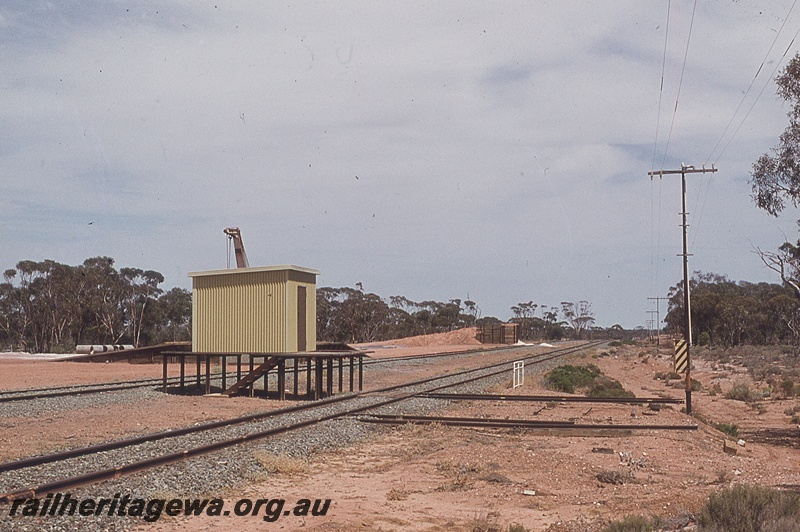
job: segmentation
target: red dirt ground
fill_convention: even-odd
[[[465,401],[454,403],[447,415],[569,420],[618,423],[699,424],[699,430],[674,432],[648,430],[625,433],[540,433],[522,430],[477,429],[430,426],[388,428],[360,445],[316,456],[290,472],[270,475],[266,481],[233,488],[228,493],[212,494],[234,501],[240,498],[332,498],[332,504],[325,517],[283,517],[274,523],[265,523],[260,517],[194,518],[165,518],[141,530],[317,530],[321,531],[378,530],[505,530],[515,522],[530,530],[571,531],[598,530],[602,524],[630,513],[654,514],[686,524],[711,492],[741,482],[796,489],[800,486],[800,428],[790,423],[787,411],[800,406],[800,398],[760,400],[759,408],[709,392],[716,383],[725,392],[740,378],[752,383],[743,367],[716,365],[698,359],[693,374],[705,387],[694,395],[695,418],[681,413],[679,406],[653,411],[631,406],[570,403],[502,403]],[[71,446],[279,406],[272,401],[238,398],[166,396],[158,400],[111,408],[42,415],[34,419],[0,418],[0,460]],[[0,363],[0,389],[161,376],[159,365],[5,362]],[[638,396],[661,395],[683,399],[684,392],[653,378],[656,372],[669,372],[671,356],[665,349],[656,357],[651,346],[629,346],[595,351],[573,363],[594,363]],[[507,354],[483,354],[474,357],[405,366],[370,379],[369,388],[503,359]],[[735,455],[723,453],[724,434],[701,421],[737,423],[744,442]],[[539,377],[528,375],[525,386],[512,391],[508,382],[486,392],[526,394],[548,393]],[[390,342],[399,347],[377,349],[374,356],[407,354],[422,347],[400,347],[399,342]],[[598,481],[598,473],[616,473],[625,483],[614,485]],[[431,350],[451,350],[452,346],[428,345]],[[609,448],[613,454],[594,451]]]

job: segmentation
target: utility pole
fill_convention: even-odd
[[[660,176],[672,174],[680,174],[682,179],[682,221],[681,225],[683,229],[683,253],[678,255],[683,257],[684,294],[684,310],[685,314],[684,325],[684,337],[686,344],[687,367],[686,372],[686,413],[690,415],[692,411],[691,394],[691,364],[690,347],[692,343],[691,330],[691,313],[689,287],[688,260],[689,255],[688,250],[686,198],[686,174],[691,173],[712,173],[718,171],[712,164],[711,168],[706,168],[704,164],[699,170],[693,166],[687,166],[682,162],[680,170],[663,170],[648,172],[648,175],[652,177],[656,175]]]
[[[646,311],[649,316],[648,324],[649,324],[651,330],[653,330],[654,329],[653,324],[656,323],[655,327],[656,333],[656,338],[658,338],[658,327],[657,323],[653,318],[653,314],[656,314],[656,311],[650,310]],[[651,338],[652,340],[652,336],[651,334]]]
[[[670,298],[664,297],[648,297],[647,300],[655,300],[656,302],[657,328],[656,326],[657,334],[656,338],[657,340],[656,344],[657,348],[656,350],[658,354],[660,347],[660,326],[661,322],[660,317],[660,309],[659,300],[667,300]]]

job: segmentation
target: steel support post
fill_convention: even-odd
[[[269,376],[269,371],[268,371],[264,373],[263,377],[264,381],[263,388],[264,396],[267,397],[269,396],[268,380]],[[266,364],[268,359],[265,355],[263,358],[262,356],[262,364]]]
[[[165,393],[167,392],[167,386],[168,364],[168,359],[166,354],[162,354],[163,359],[162,362],[162,392]]]
[[[281,401],[285,401],[285,367],[286,359],[280,358],[278,365],[278,374],[277,378],[278,394],[278,399]]]
[[[248,354],[249,368],[249,373],[252,373],[254,370],[254,358],[252,354]],[[255,382],[252,382],[249,386],[249,396],[252,397],[254,396],[255,384]]]
[[[323,359],[320,357],[315,357],[315,371],[314,394],[314,399],[317,400],[321,399],[323,390]]]
[[[312,359],[313,358],[309,357],[305,359],[306,364],[306,368],[307,386],[306,394],[311,397],[312,391]]]
[[[351,355],[349,358],[349,367],[350,371],[349,380],[349,391],[353,393],[354,385],[354,357]]]
[[[223,355],[221,363],[222,372],[221,379],[221,387],[223,391],[227,389],[227,355]]]
[[[181,354],[180,357],[180,391],[184,393],[185,383],[185,354]]]
[[[328,357],[327,362],[327,367],[326,390],[328,396],[333,395],[333,359]]]
[[[210,370],[211,356],[206,354],[205,359],[205,394],[207,395],[211,393],[211,381],[210,375],[211,371]]]
[[[298,381],[299,373],[298,364],[299,360],[296,356],[293,360],[293,393],[296,399],[298,395]]]

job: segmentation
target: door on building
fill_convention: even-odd
[[[302,352],[308,350],[307,339],[307,288],[304,286],[298,286],[297,289],[297,349]]]

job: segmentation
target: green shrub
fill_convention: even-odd
[[[604,376],[596,378],[593,384],[586,395],[589,397],[598,398],[615,398],[619,397],[626,398],[632,398],[636,396],[632,392],[625,390],[620,382]]]
[[[795,392],[795,384],[792,379],[786,377],[780,384],[780,388],[786,398],[793,396]]]
[[[766,487],[741,484],[722,490],[711,495],[701,511],[699,521],[702,530],[713,532],[786,532],[798,530],[800,526],[800,497],[797,493],[780,491]]]
[[[700,334],[698,338],[698,342],[697,342],[699,346],[709,346],[711,343],[711,339],[710,334],[706,331],[705,331]]]
[[[666,381],[675,380],[681,380],[684,378],[679,373],[672,371],[668,372],[656,372],[654,376],[654,380],[662,380]]]
[[[681,377],[679,380],[671,381],[673,382],[667,381],[664,383],[676,389],[685,389],[686,385],[685,381],[685,377]],[[693,391],[699,391],[703,388],[702,382],[696,379],[691,379],[690,384],[690,389]]]
[[[545,375],[545,385],[550,389],[566,393],[574,393],[576,388],[582,388],[591,386],[595,378],[602,373],[596,365],[591,364],[584,366],[563,365],[555,368]]]
[[[729,436],[734,438],[738,436],[738,428],[737,424],[720,422],[712,424],[716,429],[728,435]]]
[[[608,345],[612,347],[618,347],[622,346],[622,342],[615,340],[610,342],[609,343]]]
[[[756,394],[752,391],[747,383],[742,381],[737,381],[725,395],[726,398],[745,402],[752,402],[757,399]]]

